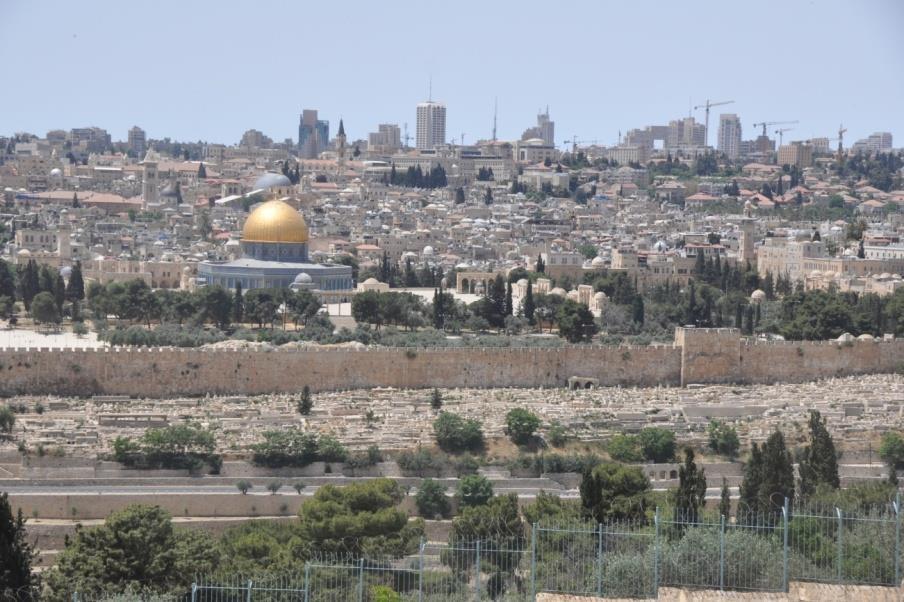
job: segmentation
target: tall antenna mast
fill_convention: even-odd
[[[497,142],[497,126],[498,104],[498,96],[494,100],[494,114],[493,121],[492,138],[493,142]]]
[[[428,91],[428,102],[432,102],[432,75],[429,76]]]

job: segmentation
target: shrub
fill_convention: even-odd
[[[641,451],[639,442],[637,437],[632,435],[619,434],[614,436],[607,445],[606,449],[610,457],[615,461],[629,463],[636,463],[643,461],[643,455]]]
[[[540,425],[540,419],[532,412],[523,408],[515,408],[506,413],[506,431],[513,442],[520,445],[525,444],[529,442]]]
[[[12,410],[9,406],[2,406],[0,409],[0,432],[7,433],[11,433],[15,423],[15,416]]]
[[[488,479],[481,475],[468,475],[459,480],[458,493],[460,504],[464,507],[482,506],[487,503],[493,496],[493,490],[492,485]]]
[[[434,433],[438,444],[443,450],[454,453],[465,451],[474,451],[482,449],[484,444],[484,438],[480,422],[474,419],[466,419],[456,414],[449,412],[441,412],[439,416],[433,423]]]
[[[288,429],[277,431],[267,431],[263,433],[264,441],[251,446],[253,452],[252,461],[258,465],[272,467],[302,467],[316,461],[333,462],[342,462],[346,460],[348,455],[347,451],[336,438],[325,435],[318,438],[316,434],[306,433],[298,429]]]
[[[427,478],[421,484],[415,497],[416,506],[420,515],[425,518],[448,517],[451,511],[451,505],[449,500],[446,495],[446,491],[445,487],[433,479]]]
[[[719,454],[732,458],[736,457],[739,450],[740,444],[737,432],[733,427],[722,422],[713,420],[708,426],[709,444],[710,449]]]
[[[439,453],[420,447],[412,451],[407,450],[400,453],[397,459],[397,463],[404,473],[415,476],[423,477],[430,475],[437,475],[441,472],[446,460],[445,456]]]
[[[547,433],[547,440],[549,444],[555,447],[562,447],[566,444],[568,437],[566,428],[555,420],[550,426]]]
[[[434,388],[431,394],[431,398],[430,403],[432,409],[438,411],[442,408],[443,402],[442,395],[438,388]]]
[[[658,427],[643,428],[637,437],[644,457],[648,461],[659,463],[668,462],[674,459],[676,447],[674,432]]]
[[[188,423],[160,428],[148,429],[137,442],[128,438],[118,437],[113,441],[113,456],[116,461],[130,467],[145,469],[164,468],[197,470],[206,463],[217,473],[221,465],[221,457],[214,452],[216,446],[213,431]]]

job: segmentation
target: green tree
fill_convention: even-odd
[[[241,282],[237,282],[235,288],[233,297],[232,308],[233,314],[232,321],[237,324],[242,324],[244,316],[244,308],[243,291]]]
[[[430,403],[432,410],[438,411],[442,408],[443,402],[442,394],[436,386],[432,391],[431,396]]]
[[[209,321],[217,325],[219,328],[224,329],[229,326],[232,314],[232,295],[227,292],[224,288],[218,285],[203,287],[198,296],[198,307],[200,315],[200,319],[204,321]]]
[[[524,317],[528,320],[529,324],[534,325],[535,323],[534,313],[536,309],[533,296],[532,286],[532,282],[528,280],[524,299],[522,303],[522,310]]]
[[[1,258],[0,259],[0,297],[7,297],[11,299],[15,299],[17,290],[16,283],[15,274],[10,265]]]
[[[66,288],[65,295],[67,300],[72,301],[82,301],[85,297],[85,290],[82,272],[81,262],[77,261],[72,267]]]
[[[90,595],[114,588],[118,591],[130,590],[162,593],[188,587],[196,575],[212,572],[219,564],[219,556],[216,545],[209,535],[199,530],[179,530],[174,528],[170,514],[159,507],[133,505],[111,514],[100,527],[79,528],[60,554],[55,567],[45,574],[50,600],[70,600],[72,592],[78,591],[81,595]]]
[[[395,481],[383,477],[342,487],[328,485],[320,487],[311,499],[301,507],[299,533],[312,549],[324,554],[342,554],[354,557],[401,557],[414,551],[424,531],[423,521],[419,518],[409,522],[407,513],[398,507],[405,496],[404,489]]]
[[[19,266],[20,271],[17,278],[20,291],[20,297],[24,303],[26,311],[30,311],[32,300],[41,291],[40,287],[38,269],[36,262],[32,259],[27,262],[24,266]]]
[[[606,449],[611,459],[618,462],[635,463],[643,461],[643,455],[637,437],[633,435],[617,434],[607,444]]]
[[[17,601],[28,602],[39,599],[37,588],[38,584],[37,576],[32,572],[32,565],[37,555],[28,542],[25,524],[21,509],[14,515],[7,495],[4,491],[0,496],[0,557],[3,561],[0,565],[0,598]]]
[[[466,507],[485,505],[493,496],[493,488],[491,483],[486,477],[476,474],[462,476],[459,482],[457,493],[461,506]]]
[[[715,420],[711,420],[707,429],[709,448],[716,453],[726,456],[732,459],[737,456],[740,446],[740,442],[735,428],[720,421]]]
[[[508,570],[517,565],[521,557],[524,528],[520,515],[517,494],[506,494],[492,497],[486,504],[463,508],[453,522],[449,540],[452,547],[441,557],[444,564],[457,569],[475,566],[476,551],[473,545],[460,545],[464,543],[471,544],[476,540],[481,540],[483,547],[481,554],[481,571],[491,573],[501,570]]]
[[[309,415],[313,407],[313,401],[309,385],[304,385],[297,403],[298,412],[302,415]]]
[[[813,494],[820,486],[838,489],[840,485],[837,456],[833,440],[827,429],[825,420],[817,410],[811,410],[808,423],[810,442],[804,449],[798,467],[800,477],[799,488],[801,497],[807,497]]]
[[[457,414],[443,411],[433,423],[434,434],[440,448],[445,451],[455,453],[465,451],[476,451],[482,449],[484,444],[484,438],[480,422],[475,419],[466,419]]]
[[[880,457],[884,460],[889,467],[889,482],[893,484],[897,485],[897,471],[904,463],[904,439],[899,432],[885,432],[882,437],[879,450]]]
[[[668,462],[674,459],[676,448],[675,436],[672,431],[658,427],[649,427],[641,430],[638,436],[638,441],[643,455],[646,460],[657,463]]]
[[[674,496],[674,501],[676,520],[691,522],[698,522],[699,510],[705,506],[705,497],[707,487],[704,468],[698,468],[694,460],[695,456],[692,448],[686,447],[684,451],[684,462],[679,468],[678,474],[679,478],[679,484]]]
[[[53,295],[47,291],[36,294],[31,304],[31,311],[33,319],[38,323],[49,324],[58,324],[60,321],[60,314]]]
[[[242,495],[246,495],[249,490],[253,488],[253,484],[249,481],[243,479],[236,482],[235,487],[240,491]]]
[[[790,454],[786,447],[784,437],[781,431],[776,430],[770,436],[762,447],[762,479],[758,493],[758,507],[761,512],[770,513],[777,513],[784,502],[784,498],[788,498],[791,503],[794,497],[794,473],[792,461]]]
[[[415,498],[416,505],[419,513],[422,517],[429,519],[433,519],[438,517],[447,518],[451,511],[451,504],[446,494],[446,488],[438,482],[430,478],[426,478],[421,483]]]
[[[632,303],[632,321],[639,325],[643,326],[645,319],[645,308],[643,298],[641,295],[636,295]]]
[[[602,463],[594,467],[585,469],[580,486],[581,503],[585,515],[600,523],[626,519],[644,520],[648,503],[647,496],[650,490],[650,484],[648,479],[639,468],[612,463]]]
[[[566,299],[559,307],[556,313],[556,322],[561,336],[571,343],[589,342],[598,330],[593,315],[587,307],[570,299]]]
[[[720,495],[719,514],[724,517],[727,522],[729,518],[731,509],[731,502],[730,491],[725,477],[723,477]]]
[[[7,434],[11,433],[16,421],[14,413],[10,407],[5,405],[0,407],[0,432]]]
[[[506,432],[514,443],[521,445],[525,444],[531,441],[535,433],[540,426],[540,420],[538,416],[529,410],[522,408],[515,408],[506,413]]]
[[[744,467],[742,482],[739,489],[738,522],[741,523],[746,517],[747,513],[756,514],[759,510],[759,493],[763,478],[763,463],[762,454],[758,445],[755,441],[751,447],[751,455]]]

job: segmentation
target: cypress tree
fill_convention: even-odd
[[[77,261],[72,268],[65,293],[66,299],[73,301],[80,301],[84,299],[85,295],[83,275],[80,261]]]
[[[0,598],[28,602],[39,599],[37,590],[37,580],[32,571],[32,566],[36,553],[28,542],[25,527],[25,521],[20,508],[14,517],[7,493],[3,493],[0,497],[0,560]]]
[[[827,486],[833,489],[839,489],[840,483],[836,451],[832,438],[826,427],[826,422],[819,411],[811,410],[808,424],[810,435],[810,444],[804,448],[803,456],[799,464],[800,486],[800,496],[805,497],[813,494],[820,485]]]
[[[299,399],[297,405],[298,412],[303,415],[309,415],[313,407],[313,401],[309,386],[305,385],[303,388]]]
[[[243,292],[241,282],[237,282],[235,289],[233,303],[233,321],[237,324],[241,324],[243,320],[244,309]]]
[[[634,322],[642,326],[644,324],[645,316],[645,308],[642,296],[638,294],[634,298],[632,302],[632,318]]]
[[[16,284],[14,274],[9,265],[2,259],[0,259],[0,297],[5,296],[15,300],[16,297]]]
[[[719,510],[719,514],[729,520],[731,504],[730,497],[730,492],[727,484],[727,480],[723,477],[720,497]]]
[[[53,291],[54,299],[58,310],[62,315],[62,310],[65,299],[66,289],[64,280],[61,274],[57,273],[55,278]]]
[[[522,309],[525,317],[531,325],[535,324],[534,314],[536,309],[533,297],[532,288],[532,283],[529,279],[528,282]]]
[[[542,258],[542,254],[538,254],[535,271],[538,273],[545,273],[545,263]]]
[[[688,291],[685,318],[685,325],[696,325],[696,316],[697,312],[696,305],[696,296],[694,280],[690,279],[688,286]]]
[[[504,315],[509,316],[513,315],[512,283],[508,282],[506,286],[505,301],[505,310]]]
[[[773,513],[784,503],[784,497],[793,502],[795,489],[793,464],[782,433],[776,429],[767,440],[762,449],[762,479],[758,493],[759,511]]]
[[[759,491],[763,478],[763,463],[762,456],[758,444],[754,442],[751,449],[751,456],[744,468],[744,472],[742,482],[740,486],[738,512],[738,523],[744,523],[745,513],[756,514],[759,510],[759,501],[758,497]]]
[[[684,451],[685,458],[683,464],[679,468],[679,485],[675,495],[675,506],[676,520],[684,522],[697,522],[700,508],[705,505],[706,483],[705,472],[701,467],[699,470],[694,460],[695,455],[691,447],[686,447]]]
[[[38,270],[37,265],[34,260],[29,260],[22,270],[19,279],[20,295],[24,303],[26,310],[30,311],[31,302],[35,295],[40,292]]]

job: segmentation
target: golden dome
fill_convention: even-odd
[[[302,215],[290,205],[280,200],[271,200],[262,204],[253,211],[245,222],[243,229],[242,240],[250,242],[298,243],[308,243],[309,236],[308,227]]]

